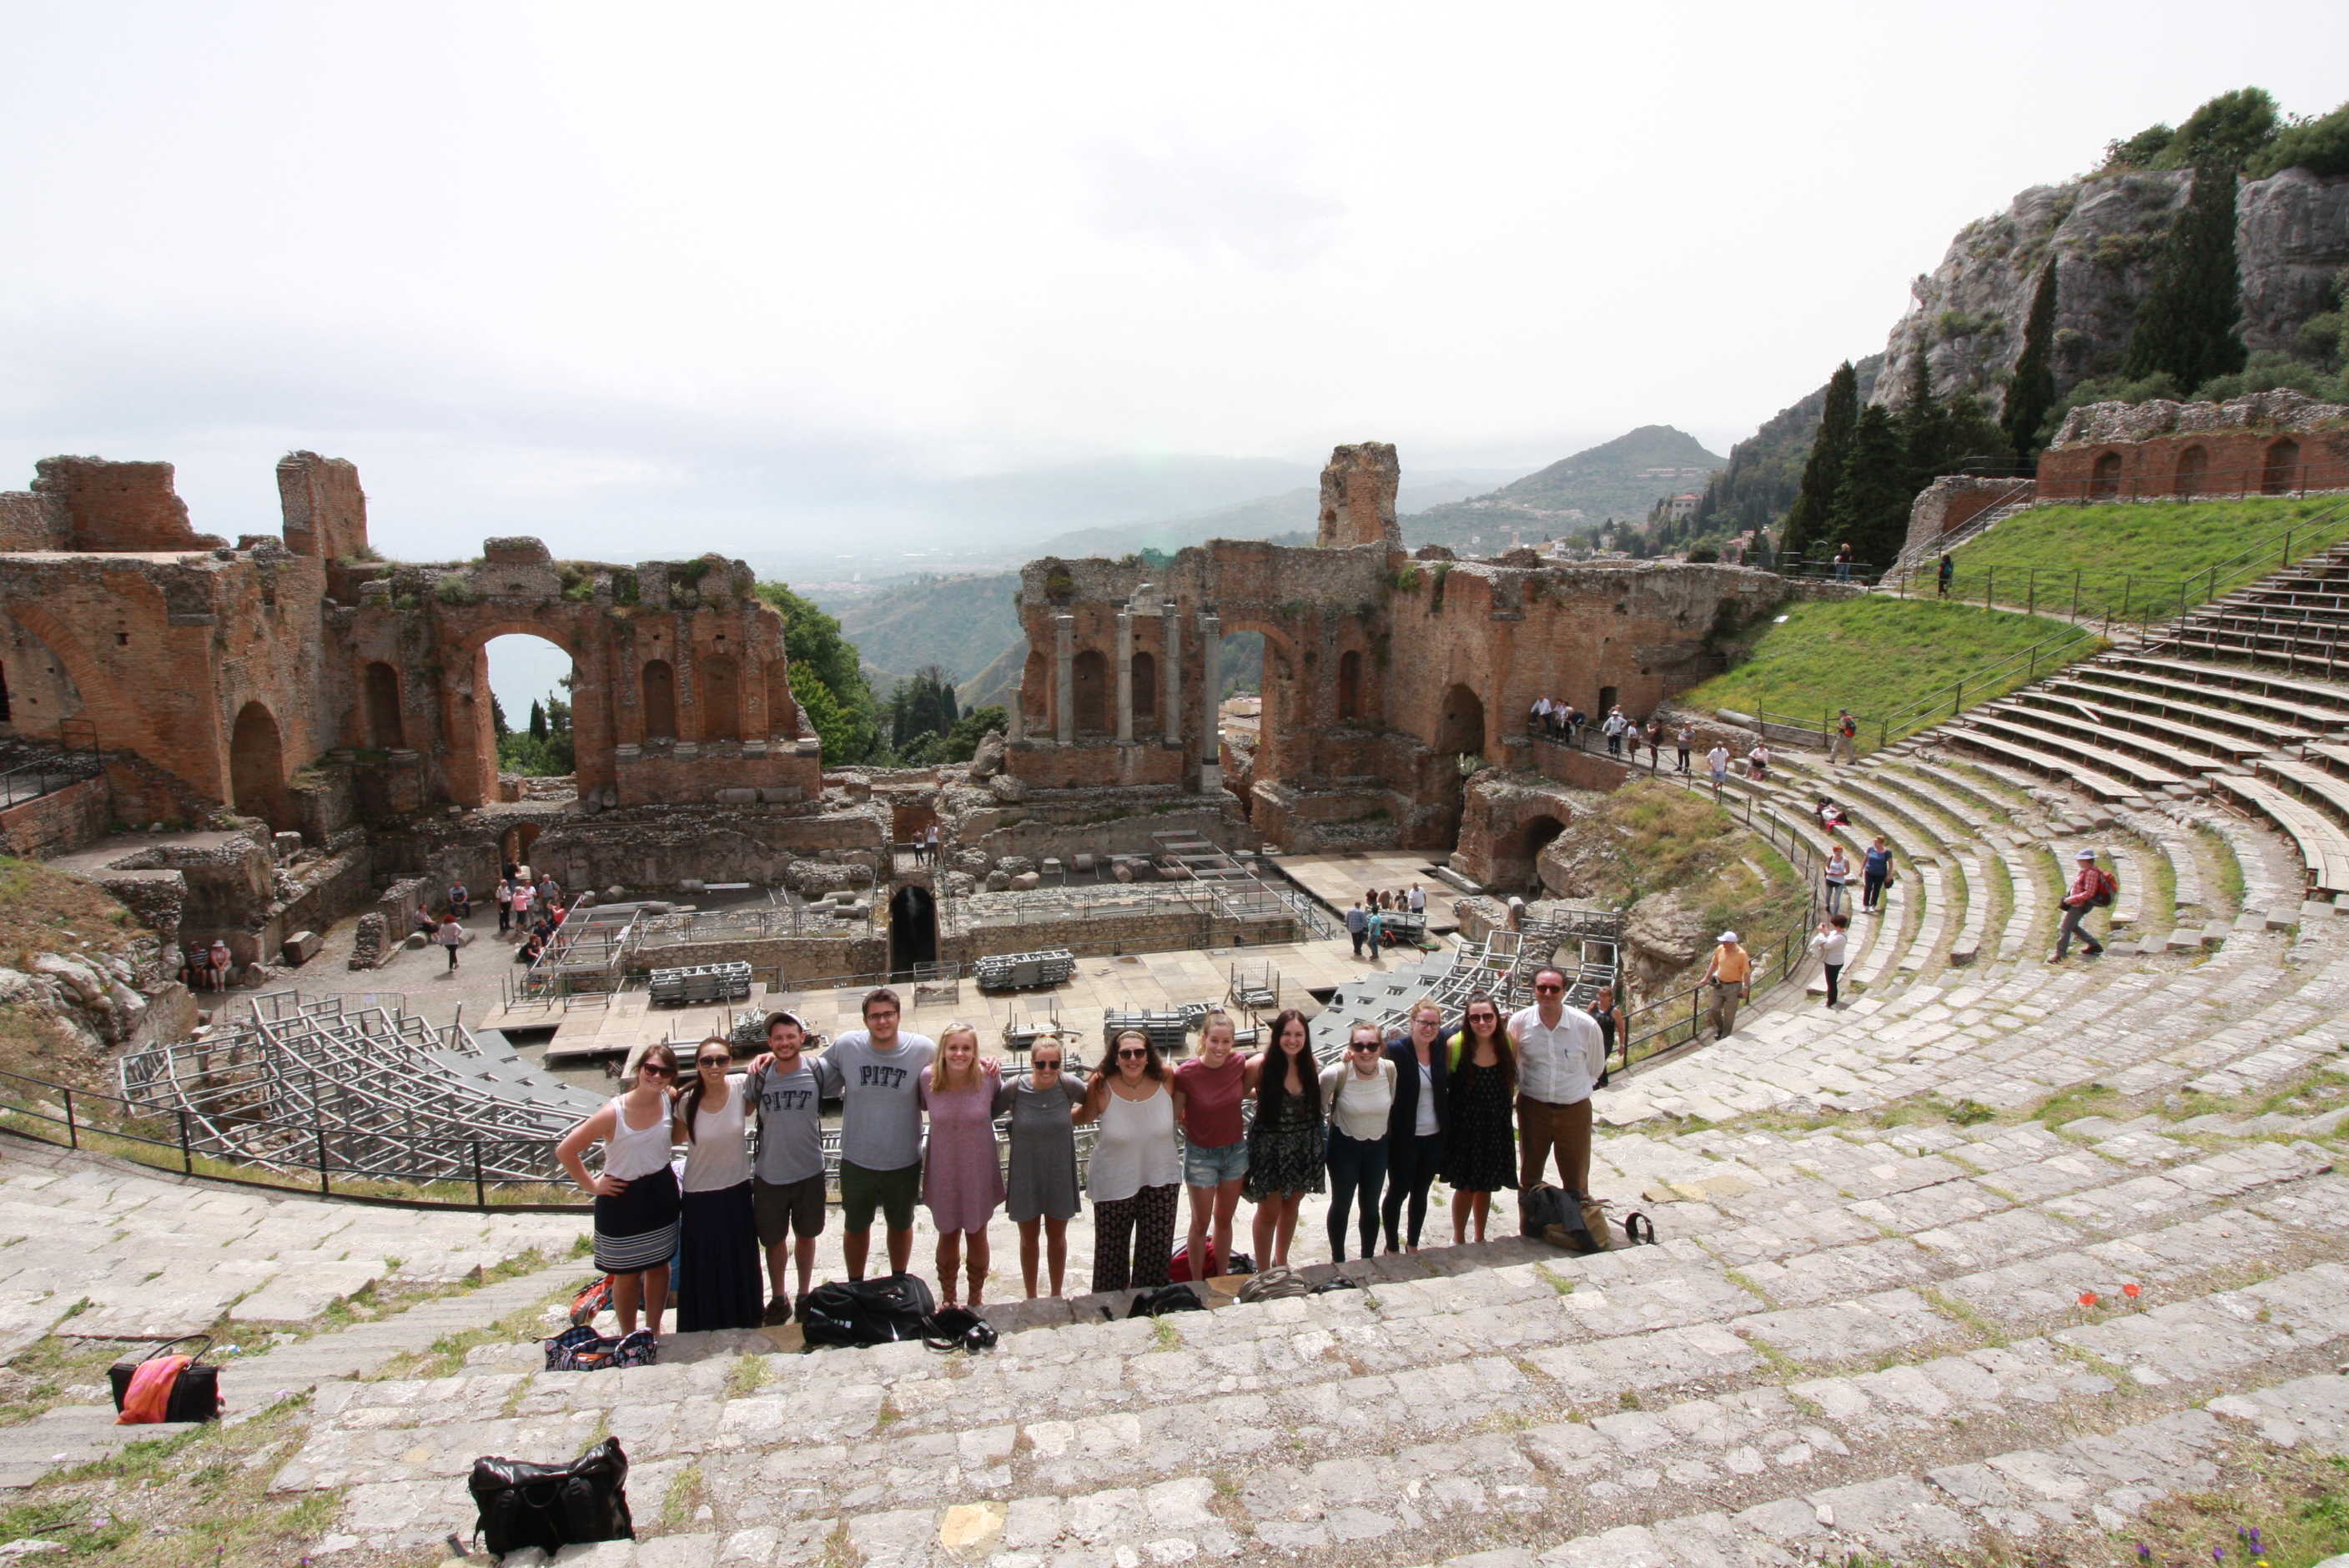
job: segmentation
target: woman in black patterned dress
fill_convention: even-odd
[[[1244,1087],[1255,1093],[1254,1116],[1247,1132],[1248,1160],[1242,1195],[1257,1204],[1252,1234],[1258,1270],[1285,1266],[1303,1194],[1324,1191],[1325,1152],[1319,1068],[1309,1047],[1309,1028],[1302,1012],[1288,1008],[1273,1020],[1271,1050],[1250,1058],[1246,1069]]]
[[[1455,1245],[1465,1243],[1472,1215],[1475,1242],[1484,1243],[1492,1192],[1518,1187],[1512,1110],[1516,1074],[1512,1047],[1493,998],[1480,991],[1466,1003],[1464,1028],[1450,1041],[1449,1072],[1451,1124],[1445,1145],[1443,1178],[1451,1189]]]

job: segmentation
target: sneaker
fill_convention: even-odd
[[[761,1318],[761,1326],[776,1326],[787,1324],[791,1319],[792,1305],[788,1295],[777,1295],[766,1305]]]
[[[2104,955],[2106,950],[2102,945],[2087,947],[2085,956],[2092,958],[2100,957]]]
[[[2064,961],[2065,955],[2060,952],[2051,951],[2044,962],[2050,965],[2059,964]]]

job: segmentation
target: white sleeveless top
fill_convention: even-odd
[[[1182,1180],[1181,1161],[1175,1150],[1173,1094],[1162,1082],[1156,1094],[1140,1101],[1129,1100],[1111,1090],[1098,1124],[1098,1138],[1088,1163],[1088,1191],[1096,1203],[1131,1199],[1143,1188],[1170,1185]]]
[[[693,1192],[723,1191],[750,1181],[751,1168],[746,1138],[745,1076],[730,1074],[727,1104],[720,1109],[702,1109],[696,1113],[683,1174],[683,1191]]]
[[[664,1103],[653,1126],[641,1130],[629,1126],[625,1097],[616,1097],[611,1103],[616,1117],[613,1132],[605,1140],[604,1173],[629,1181],[653,1174],[669,1165],[671,1159],[671,1135],[672,1117],[669,1108]]]

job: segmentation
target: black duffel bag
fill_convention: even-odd
[[[926,1284],[915,1275],[901,1274],[859,1282],[828,1282],[802,1295],[796,1311],[805,1342],[812,1346],[859,1346],[926,1338],[936,1305]]]
[[[500,1555],[535,1546],[552,1556],[565,1545],[635,1538],[625,1491],[627,1461],[617,1439],[607,1438],[568,1464],[543,1465],[490,1456],[476,1460],[468,1485],[477,1507],[476,1533],[486,1551]]]
[[[210,1336],[198,1334],[166,1341],[138,1359],[117,1362],[108,1370],[113,1402],[118,1413],[121,1411],[132,1379],[141,1365],[162,1356],[173,1346],[192,1340],[201,1342],[172,1387],[163,1420],[171,1423],[214,1421],[218,1418],[222,1405],[218,1393],[218,1368],[202,1360],[212,1343]]]

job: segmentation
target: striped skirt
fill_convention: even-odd
[[[667,1167],[652,1174],[632,1180],[618,1196],[598,1195],[594,1210],[594,1259],[596,1267],[606,1274],[634,1274],[668,1264],[678,1247],[681,1197],[674,1170]]]

